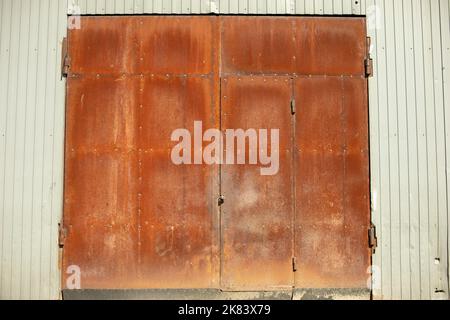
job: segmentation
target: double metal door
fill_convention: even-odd
[[[87,289],[203,288],[243,291],[303,288],[362,288],[366,286],[370,261],[367,234],[370,223],[367,93],[364,62],[367,52],[364,19],[360,18],[221,16],[125,16],[121,17],[81,17],[81,29],[68,30],[68,62],[65,197],[63,229],[63,288],[74,265],[80,271],[81,287]],[[205,162],[203,151],[209,146],[203,132],[216,128],[225,138],[227,130],[254,130],[257,134],[257,151],[251,149],[248,138],[243,164],[226,162],[227,153],[223,140],[221,161]],[[265,146],[276,162],[276,171],[264,176],[261,171],[261,132],[269,134],[273,129],[278,131],[278,144],[272,148],[270,137]],[[173,162],[174,132],[189,134],[191,148],[183,164]],[[250,161],[251,152],[256,152],[256,161]]]

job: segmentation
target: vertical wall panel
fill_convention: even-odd
[[[448,213],[447,194],[446,169],[445,126],[443,80],[443,62],[442,55],[445,54],[445,50],[442,46],[441,24],[440,15],[440,3],[433,0],[430,4],[431,32],[431,40],[433,67],[434,107],[434,132],[436,144],[436,182],[437,200],[435,220],[435,225],[434,229],[437,233],[431,241],[435,241],[434,261],[432,261],[434,268],[432,274],[436,275],[434,279],[435,283],[433,290],[444,288],[448,283],[447,265],[444,261],[448,261],[448,255],[446,241],[448,238],[447,211]],[[441,293],[435,292],[435,297],[446,296]],[[450,19],[442,22],[450,25]]]
[[[401,262],[398,269],[400,275],[398,279],[399,284],[399,288],[398,292],[400,297],[410,298],[410,286],[411,286],[409,274],[410,258],[408,250],[401,250],[402,247],[408,247],[410,241],[409,236],[410,225],[408,217],[410,210],[409,206],[408,179],[408,153],[407,144],[408,138],[407,125],[406,88],[405,84],[406,80],[405,59],[405,50],[403,9],[403,3],[400,1],[394,2],[393,13],[396,18],[394,21],[394,34],[396,46],[395,54],[396,68],[397,114],[398,154],[399,201],[398,206],[399,213],[398,218],[399,233],[398,242],[399,255],[398,257]]]
[[[444,121],[444,128],[446,151],[446,165],[447,204],[447,212],[441,214],[442,218],[440,220],[440,228],[444,225],[450,226],[449,202],[450,198],[450,177],[449,173],[450,163],[450,103],[450,1],[440,1],[439,4],[440,19],[439,20],[440,24],[442,63],[442,70],[443,84],[442,84],[444,95],[443,99]],[[450,267],[448,264],[450,257],[450,242],[449,231],[447,227],[447,258],[443,264],[442,269],[447,269],[447,280],[449,283],[450,275]],[[440,242],[443,252],[445,250],[443,242]],[[448,287],[446,291],[450,290],[450,282]],[[447,260],[447,266],[445,263]]]
[[[370,80],[371,137],[372,191],[376,198],[373,204],[373,215],[375,223],[379,226],[379,238],[381,246],[374,258],[374,265],[380,268],[381,286],[374,289],[375,297],[387,299],[396,298],[407,299],[411,298],[436,299],[448,297],[447,258],[447,201],[445,175],[445,151],[443,145],[445,140],[443,116],[436,108],[443,108],[442,80],[436,76],[436,70],[441,70],[439,55],[444,54],[442,44],[432,38],[441,36],[438,27],[433,27],[439,20],[439,9],[430,6],[429,1],[405,0],[400,2],[386,1],[367,1],[366,7],[368,12],[381,12],[380,25],[370,32],[374,38],[375,77]]]
[[[444,102],[443,106],[445,115],[444,116],[445,126],[444,126],[446,146],[446,169],[447,173],[446,177],[447,181],[447,222],[446,226],[450,225],[449,203],[450,195],[450,176],[448,172],[450,167],[450,157],[449,153],[450,147],[450,107],[449,109],[450,101],[450,22],[450,1],[440,1],[440,13],[441,35],[443,74],[443,82]],[[447,249],[447,262],[450,260],[450,237],[447,236],[448,244]],[[447,267],[447,279],[450,279],[450,265],[444,266],[443,268]],[[443,223],[445,224],[445,216],[443,213]],[[447,234],[448,236],[449,231],[447,228]]]
[[[385,25],[385,43],[386,69],[387,81],[385,82],[387,103],[384,105],[388,141],[385,154],[389,171],[388,188],[384,189],[389,193],[389,201],[390,219],[385,221],[390,233],[391,272],[392,290],[392,299],[399,299],[401,295],[401,277],[400,266],[401,268],[400,247],[400,209],[399,200],[400,194],[399,179],[399,152],[398,129],[398,102],[397,97],[398,89],[397,72],[390,72],[387,70],[396,70],[397,66],[396,53],[400,48],[397,48],[395,36],[396,34],[395,23],[396,19],[394,11],[394,1],[385,1],[384,5]]]
[[[65,33],[67,5],[67,1],[0,0],[1,27],[0,36],[0,135],[0,256],[0,299],[57,299],[59,295],[59,280],[60,274],[58,263],[57,227],[62,210],[63,155],[64,127],[64,82],[60,77],[59,71],[61,51],[61,41]]]
[[[435,104],[433,64],[438,62],[433,60],[430,1],[423,1],[421,8],[423,38],[425,89],[425,131],[426,141],[428,192],[428,206],[427,210],[428,228],[428,244],[429,242],[428,258],[430,277],[430,295],[434,293],[435,288],[439,287],[437,281],[438,275],[436,271],[436,266],[433,262],[437,256],[437,214],[437,210],[438,198],[436,160],[437,156],[436,151],[436,121],[435,116],[436,106]]]
[[[6,155],[12,154],[11,147],[11,138],[14,127],[14,117],[10,117],[14,110],[11,110],[11,96],[15,95],[15,87],[17,83],[13,84],[14,78],[14,74],[17,74],[17,62],[16,67],[12,64],[13,60],[13,56],[17,56],[11,37],[12,32],[18,27],[13,22],[12,16],[14,11],[19,9],[13,7],[13,0],[2,4],[2,58],[0,64],[3,70],[2,75],[2,88],[7,89],[2,91],[2,95],[1,99],[2,103],[1,107],[3,124],[2,141],[2,181],[0,181],[0,186],[2,204],[1,221],[1,264],[0,285],[2,296],[11,295],[11,258],[12,232],[13,225],[12,220],[12,209],[10,189],[8,182],[12,181],[11,168],[11,160],[15,157]]]
[[[407,187],[404,182],[402,188],[407,188],[402,192],[407,194],[408,199],[408,203],[403,203],[404,207],[402,209],[406,211],[404,221],[408,220],[409,226],[409,232],[402,230],[402,237],[409,237],[409,242],[402,242],[403,246],[408,248],[401,253],[409,256],[409,266],[404,264],[402,265],[402,283],[407,282],[409,277],[410,288],[408,297],[408,288],[402,288],[405,298],[420,299],[420,253],[418,249],[420,244],[419,240],[420,218],[419,220],[418,175],[418,163],[417,154],[418,150],[417,137],[417,118],[415,79],[416,72],[414,66],[415,59],[414,44],[412,6],[411,0],[403,1],[404,51],[405,49],[404,58],[405,80],[404,84],[405,90],[405,98],[406,128],[407,134],[406,138],[407,158],[407,164],[408,174],[406,179]],[[403,275],[404,271],[407,275]]]

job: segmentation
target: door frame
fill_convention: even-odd
[[[64,299],[77,299],[81,297],[94,297],[107,299],[117,297],[131,297],[135,296],[144,297],[164,297],[166,294],[184,297],[191,299],[197,297],[207,297],[204,299],[212,299],[220,293],[220,296],[228,296],[223,294],[222,289],[151,289],[109,290],[96,289],[92,290],[62,290]],[[307,298],[312,297],[321,298],[346,296],[367,298],[368,293],[370,297],[373,289],[367,289],[367,291],[360,289],[305,289],[293,288],[291,291],[299,297]],[[267,294],[273,299],[280,297],[283,299],[286,289],[278,292],[274,291]],[[239,16],[248,17],[252,15],[235,15],[221,14],[217,17],[224,16]],[[61,228],[59,233],[64,235],[65,229]],[[291,17],[306,17],[303,15],[292,15]],[[368,282],[372,275],[368,271]],[[268,16],[279,17],[279,15],[261,15]],[[370,218],[372,220],[372,212],[369,210]],[[370,173],[369,169],[369,184],[371,184]],[[176,17],[178,15],[170,14],[171,17]],[[227,295],[232,295],[234,292],[228,292]],[[369,156],[370,154],[370,138],[369,140]],[[190,15],[194,17],[203,15]],[[321,16],[313,16],[319,18],[324,18]],[[67,84],[66,86],[66,98],[67,96]],[[369,168],[370,170],[370,156],[369,158]],[[65,271],[61,269],[61,274]],[[369,197],[371,190],[369,189]],[[152,16],[159,16],[157,15],[149,15]],[[368,200],[371,201],[371,196]],[[341,17],[334,17],[338,19]],[[66,102],[67,105],[67,97]]]

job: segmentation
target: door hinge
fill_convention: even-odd
[[[365,76],[368,77],[372,77],[373,75],[373,60],[370,55],[371,42],[371,38],[367,36],[366,41],[366,48],[367,46],[366,53],[366,57],[364,62],[365,70]]]
[[[67,236],[67,229],[62,225],[64,224],[60,223],[58,225],[58,244],[60,248],[63,248],[65,244],[65,240]]]
[[[375,250],[378,244],[377,241],[376,231],[376,227],[372,222],[368,232],[369,242],[369,247],[372,251],[373,255],[375,252]]]
[[[66,36],[63,40],[62,45],[62,49],[61,68],[61,78],[63,77],[67,77],[70,69],[70,58],[68,54],[68,50],[67,39]]]
[[[290,107],[291,111],[291,114],[294,115],[296,114],[296,103],[295,99],[291,99]]]
[[[297,259],[298,258],[294,257],[293,256],[292,261],[293,272],[296,272],[297,270]]]

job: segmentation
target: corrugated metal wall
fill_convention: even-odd
[[[208,13],[273,14],[346,14],[367,15],[368,33],[372,37],[375,74],[369,85],[373,219],[378,228],[379,247],[374,258],[374,293],[377,298],[391,299],[448,298],[449,217],[448,206],[450,180],[445,170],[450,167],[450,154],[446,157],[446,150],[450,150],[450,0],[178,0],[67,0],[49,0],[0,0],[1,20],[0,41],[0,184],[1,298],[20,297],[54,298],[58,296],[57,248],[56,243],[57,223],[61,214],[62,194],[64,83],[58,77],[60,41],[65,31],[65,13],[74,14]]]
[[[59,78],[60,53],[60,42],[65,33],[67,1],[41,0],[0,0],[0,260],[0,298],[35,299],[57,299],[59,295],[59,281],[57,231],[62,210],[63,174],[64,105],[64,82]]]
[[[230,14],[315,14],[319,15],[324,14],[364,14],[365,10],[365,1],[355,0],[94,0],[69,0],[69,13],[94,14],[183,14],[219,13]]]

